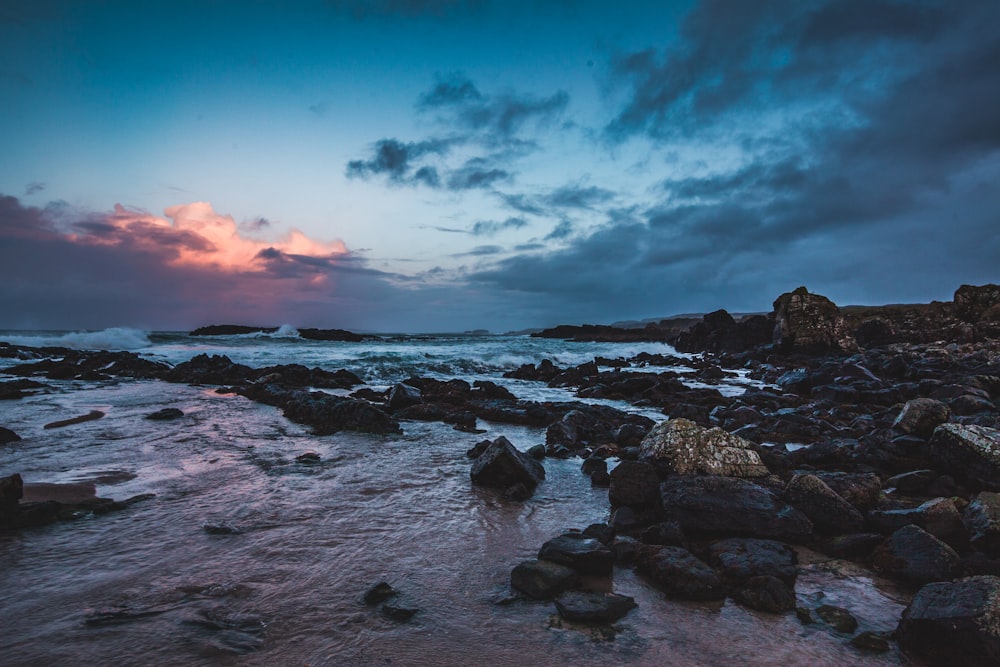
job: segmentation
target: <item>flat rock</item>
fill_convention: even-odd
[[[748,441],[727,432],[718,427],[707,429],[689,420],[677,418],[658,423],[646,436],[640,446],[640,459],[647,461],[664,462],[670,471],[680,474],[705,474],[747,478],[764,477],[770,473]]]
[[[875,510],[868,513],[869,527],[888,535],[906,525],[917,525],[936,537],[947,542],[961,542],[965,536],[965,528],[960,514],[952,498],[934,498],[914,508],[887,510]]]
[[[605,575],[612,573],[614,561],[614,553],[608,547],[598,540],[579,533],[566,533],[548,541],[541,547],[538,558],[567,566],[582,574]]]
[[[165,408],[146,415],[145,419],[157,421],[170,420],[183,417],[184,413],[178,408]]]
[[[570,567],[546,560],[528,560],[517,565],[511,572],[511,587],[535,599],[547,599],[555,597],[576,585],[578,578],[577,572]]]
[[[613,623],[626,615],[629,611],[637,606],[633,597],[610,593],[574,591],[566,592],[554,601],[560,616],[570,621],[594,624],[602,624]]]

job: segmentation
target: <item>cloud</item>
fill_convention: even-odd
[[[487,256],[499,254],[503,252],[504,248],[498,245],[481,245],[464,252],[452,254],[453,257],[475,256]]]
[[[371,175],[386,175],[391,183],[400,184],[408,183],[413,184],[422,183],[433,187],[439,183],[437,171],[431,167],[419,167],[414,173],[414,163],[425,156],[446,154],[450,148],[451,142],[440,139],[434,139],[418,142],[404,142],[394,139],[382,139],[373,145],[374,156],[367,160],[353,160],[348,163],[346,171],[348,177],[358,177],[365,178]]]
[[[335,10],[349,13],[355,20],[362,20],[375,17],[397,16],[401,18],[414,18],[426,16],[434,18],[440,18],[455,14],[476,12],[484,4],[479,0],[326,0],[326,4]]]
[[[509,180],[512,175],[507,171],[496,167],[490,168],[487,161],[482,159],[474,159],[468,161],[465,165],[451,172],[448,178],[448,189],[453,190],[484,189],[489,188],[496,183]]]
[[[45,183],[35,181],[27,184],[24,192],[24,196],[30,196],[38,193],[44,191],[46,186]]]
[[[559,208],[572,208],[589,209],[599,204],[607,203],[615,198],[615,193],[609,190],[595,186],[568,185],[556,189],[540,198],[548,206]]]
[[[509,229],[519,229],[527,226],[528,222],[524,218],[516,217],[510,217],[502,221],[485,220],[477,221],[472,227],[470,231],[473,235],[482,236],[490,236]]]

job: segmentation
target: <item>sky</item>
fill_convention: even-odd
[[[4,0],[0,13],[0,329],[96,329],[118,326],[177,331],[214,323],[333,327],[380,332],[505,331],[567,323],[608,323],[727,308],[734,313],[768,311],[775,297],[802,284],[842,305],[947,301],[960,284],[1000,283],[1000,4],[992,0],[935,1],[855,0],[662,0],[655,2],[436,0],[165,1],[143,0]]]

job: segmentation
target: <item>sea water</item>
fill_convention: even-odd
[[[145,381],[45,381],[54,391],[3,403],[0,424],[21,434],[23,441],[0,447],[0,476],[20,472],[25,482],[94,483],[100,496],[121,499],[149,492],[156,496],[122,511],[0,535],[0,663],[7,665],[660,665],[846,665],[901,664],[898,652],[877,657],[861,654],[828,628],[802,625],[793,614],[771,615],[748,610],[733,603],[691,603],[668,599],[629,570],[619,568],[604,586],[635,598],[639,605],[610,632],[561,623],[551,602],[510,602],[509,571],[556,534],[608,519],[607,490],[592,488],[577,459],[544,461],[547,477],[528,502],[510,502],[470,484],[467,449],[480,439],[504,435],[522,450],[544,441],[544,430],[479,421],[484,435],[470,435],[438,423],[404,422],[402,435],[338,434],[320,437],[285,419],[278,409],[200,387]],[[676,354],[665,344],[574,343],[521,336],[384,336],[358,343],[304,341],[287,326],[273,334],[205,338],[123,329],[98,332],[7,332],[0,339],[19,344],[131,350],[151,359],[177,364],[197,354],[221,354],[251,366],[292,363],[353,371],[373,388],[383,388],[411,376],[495,380],[526,400],[580,401],[569,390],[502,378],[502,372],[547,358],[562,366],[645,353]],[[904,595],[869,576],[817,558],[803,567],[796,589],[803,604],[831,603],[851,609],[864,629],[892,630],[906,601]],[[391,620],[360,601],[366,589],[383,580],[401,592],[397,603],[420,610],[406,624]],[[107,413],[102,419],[59,429],[42,429],[43,424],[95,410]],[[185,417],[165,423],[142,417],[165,407],[178,407]],[[751,382],[741,375],[720,389],[735,396]],[[318,465],[296,461],[305,451],[320,454]],[[600,401],[623,409],[638,410],[624,403]],[[666,416],[647,408],[643,413],[660,420]]]

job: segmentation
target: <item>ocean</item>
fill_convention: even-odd
[[[0,535],[0,654],[4,665],[566,665],[845,665],[902,664],[900,655],[866,656],[826,629],[802,625],[793,614],[769,615],[726,603],[691,603],[668,599],[627,568],[596,584],[636,598],[639,606],[608,632],[560,622],[551,603],[510,600],[509,571],[562,531],[608,520],[607,489],[592,488],[577,459],[545,459],[546,479],[529,501],[512,502],[470,484],[467,449],[483,438],[506,437],[521,450],[544,441],[544,429],[479,422],[482,435],[459,432],[442,423],[404,421],[402,435],[335,434],[321,437],[284,418],[279,410],[207,387],[117,379],[103,382],[45,381],[54,391],[0,404],[0,424],[17,432],[24,440],[0,447],[0,477],[19,472],[27,483],[95,484],[99,496],[121,499],[148,493],[156,495],[123,511]],[[413,376],[496,381],[523,399],[541,401],[587,400],[665,420],[666,414],[620,402],[578,398],[569,390],[501,376],[523,364],[549,359],[560,366],[653,353],[677,354],[664,343],[576,343],[523,336],[477,335],[386,335],[359,343],[303,341],[290,326],[271,334],[213,337],[119,329],[94,332],[4,332],[0,339],[20,345],[129,350],[173,365],[200,353],[221,354],[253,367],[290,363],[352,371],[377,390]],[[849,605],[865,628],[891,631],[905,603],[868,572],[830,565],[824,557],[803,552],[798,596]],[[367,588],[382,580],[400,591],[399,603],[420,610],[406,623],[390,620],[360,601]],[[43,429],[44,424],[97,410],[104,418],[59,429]],[[180,408],[185,416],[166,423],[142,418],[164,407]],[[719,389],[735,397],[753,382],[742,374]],[[307,451],[320,455],[318,464],[296,460]],[[0,371],[17,362],[0,358]]]

